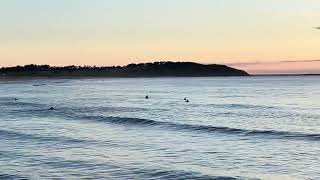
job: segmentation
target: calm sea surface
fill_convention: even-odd
[[[316,76],[304,77],[253,77],[195,78],[115,79],[65,79],[43,80],[0,80],[0,179],[49,179],[53,178],[74,179],[234,179],[320,179],[320,79]],[[184,97],[189,99],[189,103],[184,102]],[[147,93],[150,99],[144,99]],[[57,108],[54,110],[47,110],[51,107]]]

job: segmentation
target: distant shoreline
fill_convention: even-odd
[[[224,65],[214,64],[207,64],[207,65],[190,62],[169,62],[163,61],[161,62],[131,64],[124,66],[98,67],[94,66],[70,66],[60,67],[45,65],[35,65],[33,64],[24,66],[8,67],[4,67],[0,68],[0,80],[29,79],[82,79],[105,78],[185,78],[208,77],[249,77],[247,76],[256,77],[272,77],[276,76],[280,77],[309,76],[320,76],[320,74],[250,74],[245,71]]]
[[[285,75],[281,74],[263,75],[253,75],[255,74],[248,76],[171,76],[151,77],[112,77],[92,76],[51,76],[53,77],[37,76],[0,76],[0,81],[3,80],[46,80],[53,79],[51,80],[58,79],[71,79],[69,80],[76,79],[155,79],[164,78],[162,79],[169,78],[182,78],[180,79],[187,78],[230,78],[234,77],[245,78],[266,77],[294,77],[313,76],[320,76],[320,74],[293,74]]]
[[[162,62],[131,64],[124,66],[101,67],[91,66],[72,66],[58,67],[46,65],[34,65],[34,64],[23,66],[10,67],[0,68],[0,75],[3,77],[11,77],[16,78],[20,77],[53,78],[59,78],[63,77],[74,78],[96,78],[100,77],[105,78],[143,78],[166,77],[210,77],[233,76],[250,76],[250,74],[242,70],[229,67],[225,65],[214,64],[208,65],[201,64],[190,62],[166,62]]]

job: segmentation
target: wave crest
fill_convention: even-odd
[[[288,139],[303,140],[307,140],[320,141],[320,134],[303,133],[295,132],[282,131],[270,130],[253,130],[236,128],[224,127],[220,127],[201,125],[183,124],[171,122],[164,122],[151,120],[147,119],[133,118],[113,117],[93,116],[83,116],[82,119],[89,120],[95,120],[97,121],[118,124],[133,126],[146,126],[164,128],[175,130],[184,131],[192,131],[212,133],[218,133],[239,135],[246,136],[256,136],[268,138],[279,138]]]

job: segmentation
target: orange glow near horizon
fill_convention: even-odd
[[[207,64],[238,64],[234,66],[255,74],[274,73],[320,73],[320,63],[305,61],[320,59],[320,30],[313,27],[320,25],[316,21],[320,16],[316,7],[320,7],[320,1],[316,0],[303,1],[279,0],[254,1],[248,0],[236,1],[214,0],[204,0],[200,3],[196,0],[154,1],[144,0],[100,1],[96,0],[88,1],[51,1],[33,0],[33,4],[25,1],[12,0],[0,2],[0,19],[2,23],[0,31],[0,67],[33,64],[46,64],[58,66],[75,65],[94,65],[101,66],[124,65],[132,63],[159,61],[190,61]],[[296,61],[300,63],[283,63],[283,61]]]
[[[261,63],[256,63],[238,64],[230,65],[233,67],[245,70],[250,73],[253,74],[319,74],[320,72],[320,61],[316,60],[314,61],[308,61],[302,62],[304,61],[290,62],[281,62]]]

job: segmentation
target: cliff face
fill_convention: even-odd
[[[21,67],[21,66],[6,68],[1,68],[0,71],[3,77],[10,76],[17,76],[52,77],[62,77],[66,76],[71,77],[87,77],[85,76],[94,77],[189,77],[224,76],[249,76],[249,74],[242,70],[236,69],[223,65],[205,65],[196,63],[188,62],[156,62],[152,63],[131,64],[122,67],[118,66],[108,67],[97,67],[87,66],[83,67],[77,66],[55,67],[51,67],[47,65],[29,65]]]

